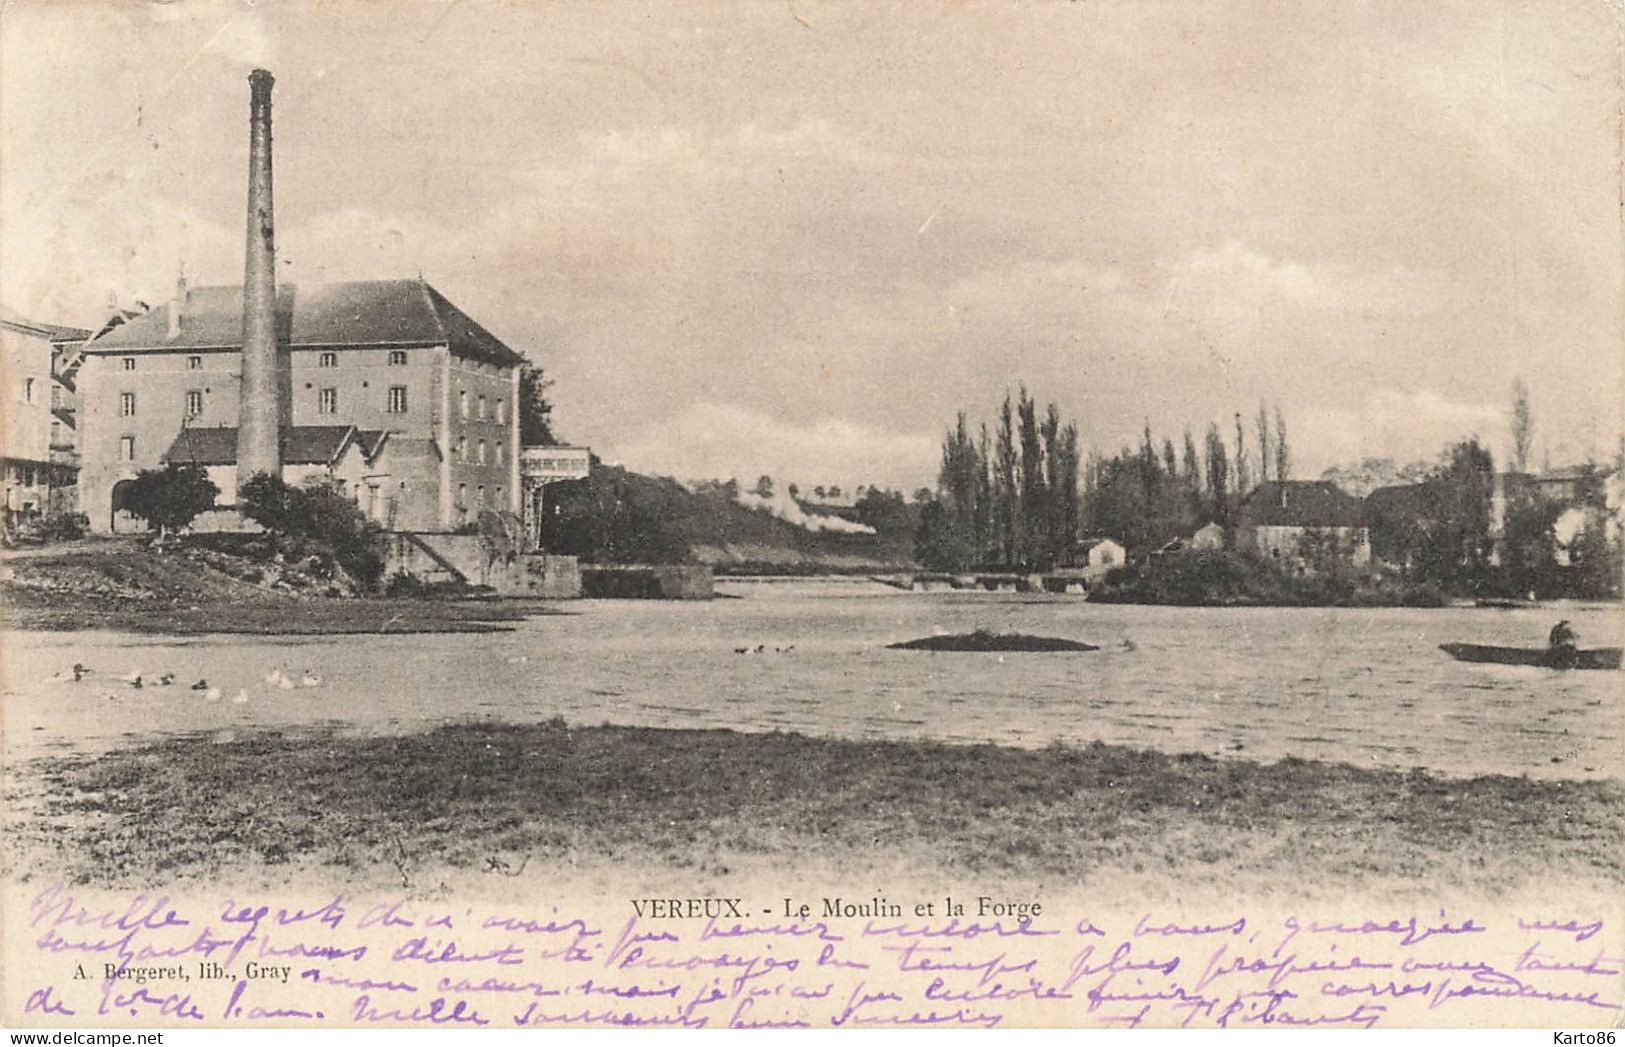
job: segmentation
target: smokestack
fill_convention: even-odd
[[[274,78],[268,70],[256,69],[248,76],[251,88],[250,146],[242,338],[240,399],[237,448],[237,483],[239,489],[258,472],[281,476],[279,433],[282,413],[276,323],[275,255],[272,180],[272,135],[271,94]]]
[[[181,322],[189,300],[184,264],[179,269],[174,293],[169,304],[168,313],[168,336],[172,339],[178,337],[181,331]]]

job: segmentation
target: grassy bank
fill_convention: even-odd
[[[1099,744],[1036,751],[912,742],[849,742],[792,735],[609,727],[573,728],[558,721],[539,725],[465,724],[404,737],[362,738],[325,733],[264,733],[223,741],[187,736],[97,756],[50,757],[18,770],[6,797],[11,823],[3,861],[13,877],[41,868],[85,882],[151,885],[250,870],[317,868],[367,880],[416,881],[441,868],[480,872],[579,860],[720,871],[742,861],[795,862],[804,855],[837,856],[854,870],[897,860],[923,870],[1082,880],[1151,874],[1253,885],[1360,885],[1376,879],[1414,878],[1495,892],[1560,880],[1612,890],[1625,883],[1620,842],[1625,831],[1625,787],[1617,782],[1538,782],[1504,776],[1456,780],[1292,760],[1269,764],[1167,755]]]
[[[99,629],[175,635],[222,633],[286,635],[490,631],[546,610],[538,601],[465,598],[419,599],[362,598],[344,594],[330,581],[302,571],[295,565],[258,561],[203,547],[179,545],[162,552],[132,538],[84,541],[7,557],[0,563],[0,591],[6,629],[52,630]]]

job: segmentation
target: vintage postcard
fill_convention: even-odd
[[[0,6],[0,277],[4,438],[0,1020],[14,1028],[1272,1028],[1539,1027],[1575,1037],[1619,1024],[1625,1002],[1625,715],[1621,683],[1625,246],[1621,232],[1621,7],[1603,0],[1170,4],[1146,0],[672,3],[5,0]]]

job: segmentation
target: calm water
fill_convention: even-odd
[[[337,722],[357,731],[402,732],[475,717],[530,723],[561,716],[571,723],[784,730],[850,738],[918,738],[1024,746],[1100,741],[1271,761],[1286,756],[1462,774],[1494,772],[1545,777],[1620,777],[1623,675],[1609,672],[1561,672],[1456,663],[1435,648],[1446,641],[1540,645],[1556,617],[1571,618],[1585,646],[1616,645],[1624,622],[1618,608],[1569,606],[1539,610],[1229,610],[1103,606],[1060,597],[946,593],[910,594],[856,582],[728,582],[718,590],[741,598],[702,603],[584,601],[559,605],[567,614],[526,621],[510,634],[267,639],[223,636],[161,641],[116,633],[17,633],[6,637],[4,731],[8,757],[110,746],[166,732],[211,730],[226,738],[253,727]],[[1099,644],[1103,650],[1079,654],[938,654],[884,650],[890,641],[981,627],[1061,636]],[[321,685],[284,690],[264,682],[272,669],[320,676]],[[178,686],[131,689],[113,675],[175,673]],[[99,671],[78,685],[45,680],[78,660]],[[184,686],[203,677],[223,690],[224,700],[210,703]]]

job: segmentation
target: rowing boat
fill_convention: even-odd
[[[1471,644],[1449,643],[1440,645],[1440,649],[1460,661],[1530,666],[1557,669],[1620,669],[1622,652],[1620,648],[1604,648],[1584,650],[1539,648],[1521,648]]]

